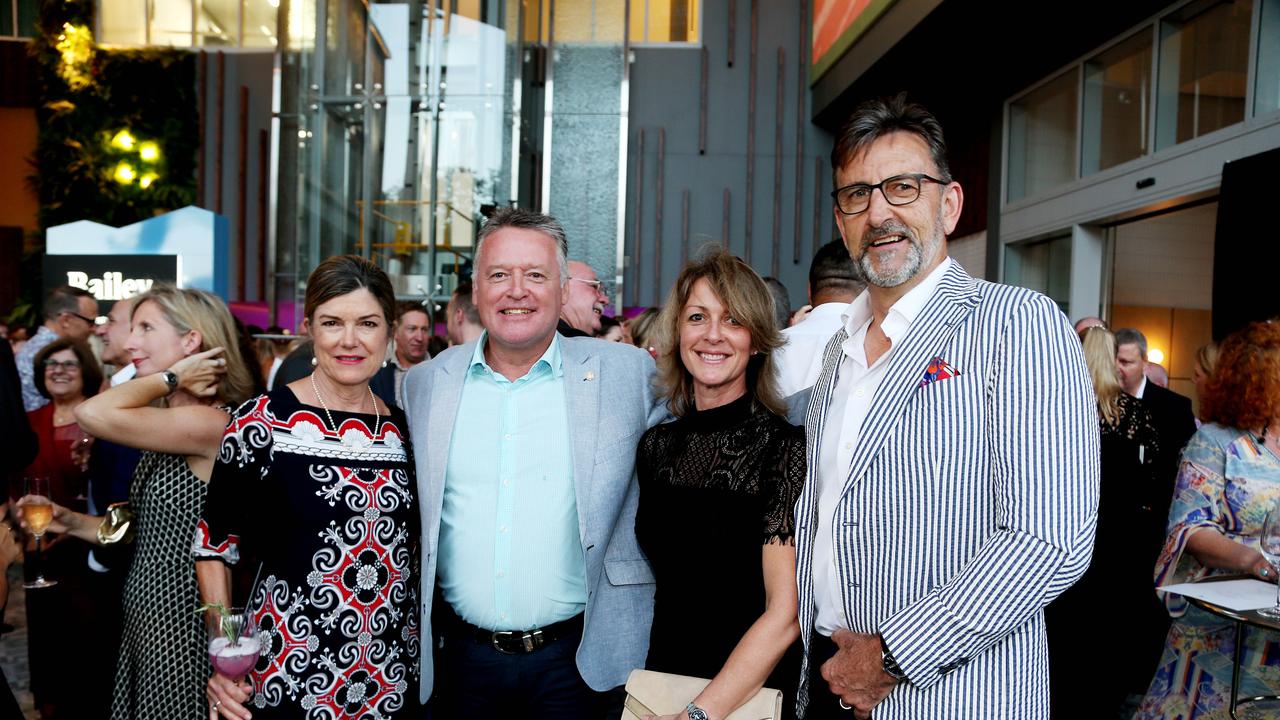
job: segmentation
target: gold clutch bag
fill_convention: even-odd
[[[127,501],[110,505],[97,530],[97,538],[101,544],[107,545],[132,542],[136,533],[136,515]]]
[[[709,679],[637,669],[631,673],[626,684],[627,695],[621,720],[642,720],[647,714],[656,716],[679,713],[710,683]],[[727,720],[778,720],[781,716],[783,697],[780,691],[769,688],[763,688],[725,718]]]

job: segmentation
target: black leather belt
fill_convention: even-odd
[[[576,633],[580,634],[583,627],[584,615],[581,613],[573,617],[547,626],[526,631],[496,631],[484,629],[470,624],[459,618],[458,621],[467,634],[476,642],[489,645],[498,651],[507,654],[525,654],[530,653],[562,637]]]

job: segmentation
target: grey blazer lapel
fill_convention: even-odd
[[[967,315],[973,311],[980,299],[975,281],[953,260],[950,267],[915,321],[902,346],[896,349],[887,372],[876,393],[869,413],[862,423],[857,447],[852,457],[844,491],[848,490],[865,471],[886,440],[890,431],[905,409],[929,363]]]
[[[590,516],[591,482],[596,446],[601,386],[600,357],[590,349],[591,342],[572,341],[561,338],[563,378],[572,444],[572,468],[580,535],[584,548],[588,543],[587,520]]]
[[[435,518],[434,527],[425,533],[428,552],[434,555],[438,539],[439,521],[442,507],[445,476],[451,444],[452,434],[460,404],[461,395],[472,356],[471,352],[458,352],[451,361],[440,366],[433,381],[430,402],[428,427],[433,437],[428,453],[426,487],[429,494],[421,500],[428,503],[428,517]]]

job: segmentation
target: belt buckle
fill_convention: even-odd
[[[491,634],[491,644],[494,649],[505,654],[528,653],[544,645],[544,637],[541,629],[536,629],[528,632],[512,631],[496,631]],[[520,650],[510,650],[503,646],[503,642],[508,642],[514,640],[520,643]]]

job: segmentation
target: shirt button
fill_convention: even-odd
[[[503,435],[505,440],[510,440],[512,437],[513,436],[509,433]]]
[[[499,530],[501,534],[502,533],[507,533],[508,529],[506,526],[501,526]]]
[[[845,443],[845,446],[844,446],[846,450],[851,450],[853,447],[853,443],[850,441]]]
[[[860,398],[864,396],[864,390],[862,387],[858,387],[855,391],[855,395]]]
[[[496,575],[499,578],[503,578],[505,575],[504,571],[498,571]]]
[[[508,479],[504,479],[501,484],[505,487],[509,487],[510,485],[510,480]]]

